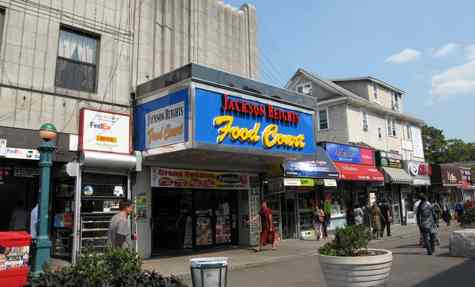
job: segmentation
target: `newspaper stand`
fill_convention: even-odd
[[[27,282],[29,270],[28,264],[29,260],[29,252],[31,241],[31,236],[27,233],[22,231],[20,232],[0,232],[0,286],[5,287],[17,287],[24,286]]]

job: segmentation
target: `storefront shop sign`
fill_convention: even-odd
[[[315,160],[309,161],[287,161],[283,163],[282,167],[283,167],[285,176],[290,177],[297,177],[320,178],[338,178],[339,174],[334,165],[326,153],[321,147],[317,146],[317,150]]]
[[[130,131],[130,119],[129,115],[85,109],[81,109],[80,121],[79,146],[81,151],[93,151],[126,154],[130,154],[131,150]]]
[[[313,111],[302,109],[255,97],[242,97],[196,88],[195,93],[195,101],[194,122],[195,128],[194,139],[199,144],[207,144],[218,145],[231,148],[258,150],[277,153],[313,154],[315,151]]]
[[[307,178],[284,178],[284,186],[304,187],[311,187],[315,186],[315,182],[313,179]]]
[[[386,167],[402,169],[402,157],[400,154],[381,151],[377,153],[377,158],[381,167]]]
[[[213,189],[249,189],[249,176],[244,174],[219,172],[214,172],[191,170],[184,170],[160,168],[151,168],[151,187],[158,187],[181,188]]]
[[[333,161],[365,165],[375,165],[374,150],[355,146],[341,144],[331,143],[326,143],[325,146],[326,151],[329,156]]]
[[[41,159],[40,158],[40,154],[38,150],[34,149],[30,149],[16,148],[7,147],[5,148],[4,149],[4,153],[2,156],[13,159],[37,160]]]
[[[430,179],[431,171],[430,165],[424,162],[414,161],[402,161],[403,168],[413,179],[412,185],[418,186],[425,185],[430,185],[431,183]]]

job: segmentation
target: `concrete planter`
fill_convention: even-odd
[[[381,249],[369,249],[369,251],[377,253],[377,255],[352,257],[345,257],[318,255],[319,260],[321,267],[327,286],[328,287],[358,287],[381,286],[385,286],[389,279],[392,263],[392,252]]]

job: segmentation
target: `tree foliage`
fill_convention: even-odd
[[[434,164],[465,161],[475,161],[475,143],[467,143],[460,139],[446,139],[442,130],[431,126],[424,126],[422,129],[422,137],[424,148],[425,157],[428,162]]]

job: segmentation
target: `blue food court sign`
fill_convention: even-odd
[[[250,149],[276,153],[310,154],[314,154],[316,150],[314,134],[313,114],[309,111],[254,97],[240,97],[208,90],[196,88],[195,92],[194,117],[194,141],[198,144],[209,144],[242,149]]]

